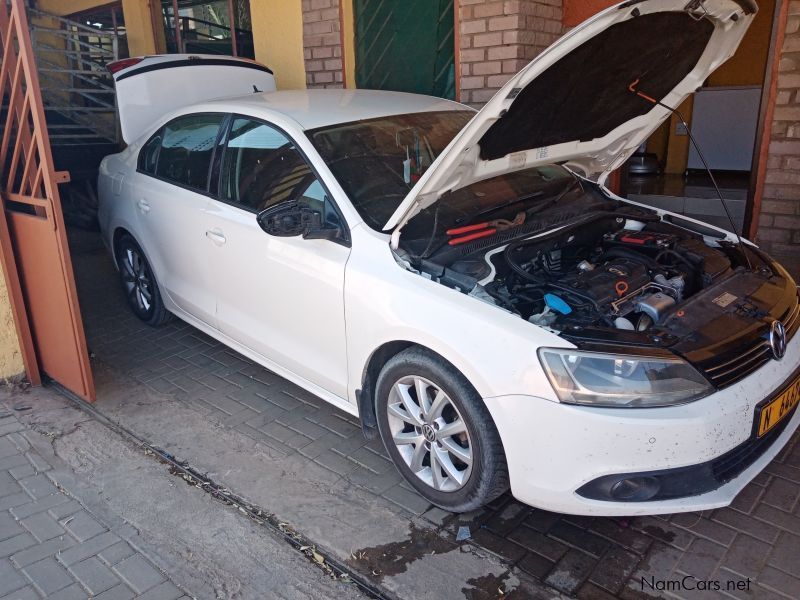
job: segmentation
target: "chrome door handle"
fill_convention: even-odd
[[[150,210],[150,206],[148,202],[143,198],[140,198],[137,203],[138,207],[142,213],[148,213]]]
[[[221,245],[226,242],[226,238],[223,232],[219,229],[215,229],[211,230],[207,230],[205,233],[206,237],[216,244]]]

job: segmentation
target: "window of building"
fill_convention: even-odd
[[[253,40],[249,0],[161,0],[161,7],[164,30],[164,50],[169,53],[195,53],[228,55],[254,58]]]

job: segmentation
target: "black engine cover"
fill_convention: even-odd
[[[593,269],[588,271],[581,271],[566,276],[559,281],[560,285],[574,289],[579,295],[586,296],[593,299],[600,306],[605,306],[627,293],[632,292],[650,283],[650,278],[646,268],[642,263],[624,258],[619,258],[597,266]]]

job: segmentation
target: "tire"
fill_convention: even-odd
[[[457,369],[441,357],[423,348],[409,348],[391,358],[379,374],[376,385],[376,412],[379,431],[385,447],[403,477],[423,496],[436,506],[452,512],[467,512],[485,505],[507,490],[509,484],[508,471],[501,440],[487,408],[477,392]],[[417,399],[422,394],[425,409],[421,411]]]
[[[155,327],[161,326],[170,320],[171,314],[165,308],[158,284],[152,269],[148,262],[142,249],[132,236],[125,234],[117,241],[115,253],[119,270],[122,288],[129,306],[138,318],[149,325]]]

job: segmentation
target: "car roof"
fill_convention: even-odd
[[[292,119],[305,130],[342,123],[365,120],[393,115],[420,112],[459,110],[473,110],[466,106],[455,102],[434,97],[408,93],[376,90],[314,89],[310,90],[289,90],[273,92],[258,92],[248,95],[222,99],[202,103],[203,108],[213,107],[228,112],[239,112],[267,117],[279,114]]]

